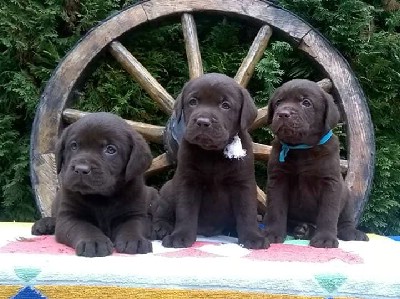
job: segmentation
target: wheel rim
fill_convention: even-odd
[[[150,0],[133,5],[112,16],[88,32],[65,57],[56,68],[47,84],[41,97],[33,125],[31,140],[31,180],[37,204],[42,215],[46,216],[50,214],[51,203],[56,191],[57,181],[54,152],[56,139],[62,127],[62,112],[74,96],[74,92],[88,67],[101,51],[106,48],[117,49],[120,44],[114,41],[127,32],[145,23],[155,21],[164,17],[193,12],[214,12],[220,14],[228,14],[262,24],[266,24],[287,37],[295,47],[308,54],[331,80],[335,96],[339,101],[344,111],[344,120],[347,127],[348,171],[345,179],[356,205],[356,220],[358,221],[369,194],[373,177],[375,152],[373,126],[363,91],[347,62],[327,40],[307,23],[292,13],[267,1],[255,0],[230,0],[229,5],[223,0],[184,1]],[[190,76],[195,77],[201,73],[195,71],[200,69],[199,62],[194,59],[188,64],[193,71]],[[171,111],[173,100],[164,94],[164,111]],[[244,86],[249,80],[242,77]],[[185,21],[191,22],[190,18]]]

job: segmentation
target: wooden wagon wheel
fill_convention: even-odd
[[[194,19],[190,12],[206,12],[232,16],[261,24],[261,28],[235,76],[235,80],[243,86],[247,85],[258,62],[267,46],[272,31],[278,31],[295,47],[306,53],[321,69],[327,78],[318,83],[326,90],[330,90],[341,105],[347,134],[348,160],[342,162],[342,168],[346,175],[346,183],[350,188],[353,199],[356,203],[356,217],[358,221],[369,194],[374,168],[374,138],[371,120],[363,92],[349,66],[337,50],[332,47],[326,39],[308,24],[292,13],[267,1],[258,0],[194,0],[189,1],[149,0],[131,6],[107,19],[87,33],[75,46],[60,63],[49,80],[41,98],[34,122],[31,139],[31,180],[37,204],[42,215],[47,217],[50,213],[50,207],[57,188],[57,179],[55,163],[55,143],[64,123],[70,123],[82,117],[85,113],[67,108],[88,66],[102,50],[108,49],[115,58],[134,78],[166,114],[172,111],[174,99],[154,78],[145,68],[117,39],[127,32],[142,24],[155,21],[166,16],[176,15],[181,17],[188,61],[190,78],[195,78],[203,73],[202,63]],[[135,122],[129,123],[149,141],[162,143],[164,127]],[[150,173],[167,167],[170,163],[164,153],[154,159]],[[271,148],[267,145],[255,144],[254,149],[256,159],[267,160]],[[266,107],[260,109],[253,128],[262,127],[266,114]],[[259,200],[265,200],[265,195],[259,188]]]

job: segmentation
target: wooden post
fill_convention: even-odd
[[[260,29],[251,46],[246,57],[245,57],[234,78],[238,83],[244,87],[246,87],[249,81],[253,74],[256,65],[261,58],[268,44],[270,38],[272,34],[272,30],[270,26],[264,24]]]
[[[203,74],[203,68],[202,63],[201,54],[198,41],[196,26],[194,19],[192,15],[187,13],[184,13],[181,18],[183,34],[184,35],[185,45],[188,63],[190,80],[196,78]]]
[[[170,114],[173,108],[174,102],[173,98],[157,81],[139,61],[120,43],[115,41],[110,44],[110,51],[115,58],[119,61],[126,71],[132,75],[135,79],[144,89],[157,104],[166,112]]]
[[[140,122],[137,122],[129,120],[125,120],[130,126],[141,134],[147,141],[161,144],[162,143],[164,131],[165,127],[148,124]],[[63,120],[67,123],[72,123],[76,121],[89,113],[90,112],[85,112],[73,109],[65,109],[63,112]]]

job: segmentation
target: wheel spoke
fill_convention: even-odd
[[[266,106],[258,109],[257,116],[255,120],[251,126],[249,130],[250,131],[254,130],[264,125],[266,125],[266,119],[268,111],[268,107]]]
[[[324,79],[323,79],[317,82],[318,85],[325,91],[329,93],[330,91],[331,93],[332,87],[332,81],[330,79],[326,78]]]
[[[203,74],[203,68],[202,63],[201,54],[198,41],[196,26],[194,18],[191,14],[184,13],[181,19],[182,27],[185,43],[186,53],[188,62],[189,72],[190,79],[197,78]]]
[[[260,29],[251,46],[249,50],[247,55],[243,61],[236,74],[234,79],[241,85],[245,88],[253,74],[256,65],[261,58],[268,44],[270,38],[272,34],[272,29],[267,25],[263,25]]]
[[[168,158],[167,154],[165,153],[162,154],[154,158],[150,167],[146,172],[146,176],[148,176],[157,173],[166,169],[172,166],[173,165],[171,161]]]
[[[267,198],[265,192],[257,186],[257,199],[262,205],[266,206],[267,202]]]
[[[258,113],[256,118],[249,130],[250,131],[251,131],[260,127],[266,124],[266,117],[268,112],[268,108],[267,107],[263,107],[258,109]],[[317,83],[321,88],[327,92],[331,92],[330,91],[332,88],[332,83],[330,79],[326,78],[319,81]]]
[[[124,68],[141,86],[160,107],[166,112],[170,114],[173,108],[174,102],[173,98],[157,81],[141,63],[119,42],[115,41],[110,44],[110,51],[116,59]]]
[[[162,126],[158,126],[135,121],[125,120],[129,125],[137,131],[148,141],[157,143],[161,144],[163,139],[163,133],[165,128]],[[73,109],[65,109],[62,114],[63,116],[63,120],[67,123],[72,123],[78,120],[84,116],[91,113],[77,110]]]
[[[253,148],[254,158],[257,160],[263,160],[267,161],[269,158],[271,151],[272,147],[268,145],[261,144],[259,143],[253,142]]]

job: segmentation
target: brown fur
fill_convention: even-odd
[[[278,243],[283,242],[287,232],[287,222],[305,222],[316,226],[315,232],[311,239],[310,244],[315,247],[338,247],[338,237],[343,240],[368,240],[367,236],[355,228],[353,204],[349,196],[349,191],[344,182],[340,170],[339,142],[337,137],[333,135],[328,142],[322,145],[317,145],[321,138],[339,122],[339,112],[331,96],[320,88],[315,82],[297,79],[287,82],[277,89],[270,100],[267,121],[276,137],[273,143],[268,165],[268,181],[267,190],[268,204],[266,217],[267,233],[270,242]],[[279,154],[281,150],[281,142],[293,145],[304,144],[314,146],[309,149],[290,149],[284,162],[279,162]]]
[[[205,75],[190,81],[186,84],[176,102],[174,112],[178,118],[185,117],[186,130],[179,148],[177,168],[173,178],[164,185],[160,192],[160,201],[154,208],[154,229],[155,237],[163,239],[162,244],[167,247],[189,247],[195,242],[197,234],[208,236],[219,234],[228,231],[236,230],[238,235],[239,243],[248,248],[264,248],[269,245],[265,239],[258,230],[256,219],[257,213],[256,184],[254,174],[254,161],[252,149],[252,142],[247,130],[256,117],[257,110],[249,93],[232,79],[224,75],[215,73]],[[240,137],[247,154],[243,159],[231,159],[224,157],[223,152],[226,145],[230,143],[237,133]]]
[[[152,157],[149,147],[141,135],[131,129],[122,118],[108,113],[93,113],[84,117],[65,129],[57,145],[56,158],[60,184],[53,206],[52,217],[46,217],[35,223],[32,229],[33,234],[53,233],[55,224],[56,240],[75,249],[77,255],[92,257],[97,256],[105,256],[111,254],[115,246],[117,252],[134,254],[152,252],[152,245],[149,236],[151,223],[148,219],[147,208],[151,200],[157,197],[157,193],[155,189],[145,186],[143,174],[151,163]]]

